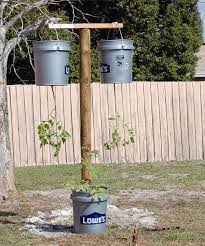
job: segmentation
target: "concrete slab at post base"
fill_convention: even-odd
[[[62,40],[45,40],[43,41],[37,41],[33,43],[34,60],[35,72],[35,77],[36,85],[41,86],[51,86],[49,85],[58,86],[63,86],[68,84],[69,72],[69,56],[71,48],[70,47],[70,42]]]
[[[73,191],[71,195],[71,199],[73,200],[73,212],[74,228],[74,232],[80,234],[98,234],[105,233],[106,231],[106,225],[107,215],[106,217],[107,209],[107,201],[108,197],[107,195],[103,198],[93,198],[89,193],[85,192],[79,192]]]
[[[101,78],[101,82],[110,84],[117,83],[131,83],[132,81],[132,66],[133,48],[134,50],[133,41],[131,40],[121,39],[117,39],[115,40],[107,40],[99,41],[97,44],[97,48],[98,52],[99,62]]]

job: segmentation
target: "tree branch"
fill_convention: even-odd
[[[45,20],[39,20],[38,22],[34,23],[34,24],[27,27],[18,33],[17,36],[11,39],[7,42],[8,48],[6,48],[10,50],[10,48],[12,49],[24,39],[32,33],[36,32],[37,31],[42,27],[45,26],[45,25],[47,21]]]
[[[0,26],[4,25],[3,24],[3,15],[5,8],[8,4],[8,2],[6,1],[1,1],[0,4]]]
[[[24,17],[31,11],[36,8],[42,7],[47,5],[50,2],[52,2],[52,0],[51,1],[49,0],[41,0],[34,3],[33,4],[29,3],[27,5],[20,13],[16,15],[8,21],[5,25],[6,31],[10,30],[8,29],[10,28],[15,25],[15,24],[18,20],[23,18]]]

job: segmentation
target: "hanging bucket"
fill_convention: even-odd
[[[70,46],[70,42],[62,40],[46,40],[44,41],[37,41],[33,43],[34,58],[35,74],[35,81],[36,85],[41,86],[47,86],[52,85],[57,86],[66,85],[68,84],[69,72],[69,54],[71,49]]]
[[[97,46],[100,66],[101,80],[102,83],[128,83],[132,82],[132,66],[133,48],[134,50],[133,41],[131,40],[121,39],[117,39],[115,40],[108,40],[98,41]]]
[[[73,201],[73,212],[74,228],[74,232],[79,234],[83,233],[92,234],[98,234],[105,233],[106,231],[106,221],[107,203],[108,195],[105,195],[103,198],[99,197],[94,197],[88,193],[79,191],[80,192],[72,191],[71,198]]]

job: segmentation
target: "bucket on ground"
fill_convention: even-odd
[[[101,78],[101,82],[104,83],[128,83],[132,82],[132,66],[133,48],[134,50],[133,42],[132,40],[124,39],[117,39],[115,40],[107,40],[99,41],[97,42],[97,46],[99,61]]]
[[[35,74],[35,79],[36,85],[41,86],[47,86],[52,85],[56,86],[67,85],[69,77],[69,55],[71,50],[69,41],[59,40],[45,40],[43,41],[37,41],[33,43],[34,58]]]
[[[73,212],[74,228],[74,232],[79,234],[83,233],[92,234],[96,234],[105,233],[106,231],[106,224],[107,216],[106,218],[107,206],[107,201],[108,197],[106,194],[103,198],[97,197],[98,198],[94,197],[89,193],[80,191],[79,192],[75,191],[72,191],[71,198],[73,201]]]

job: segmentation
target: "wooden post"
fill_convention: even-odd
[[[80,101],[81,135],[81,152],[82,164],[81,177],[82,181],[87,182],[91,184],[92,180],[91,172],[90,168],[91,160],[91,46],[90,29],[119,29],[123,28],[123,23],[113,22],[115,23],[74,23],[70,24],[64,23],[61,24],[57,23],[49,23],[48,27],[52,29],[80,29]]]
[[[90,33],[90,29],[80,29],[80,103],[81,125],[81,154],[82,162],[87,165],[82,165],[81,176],[82,181],[92,183],[91,171],[90,173],[89,163],[91,163],[91,48]]]

